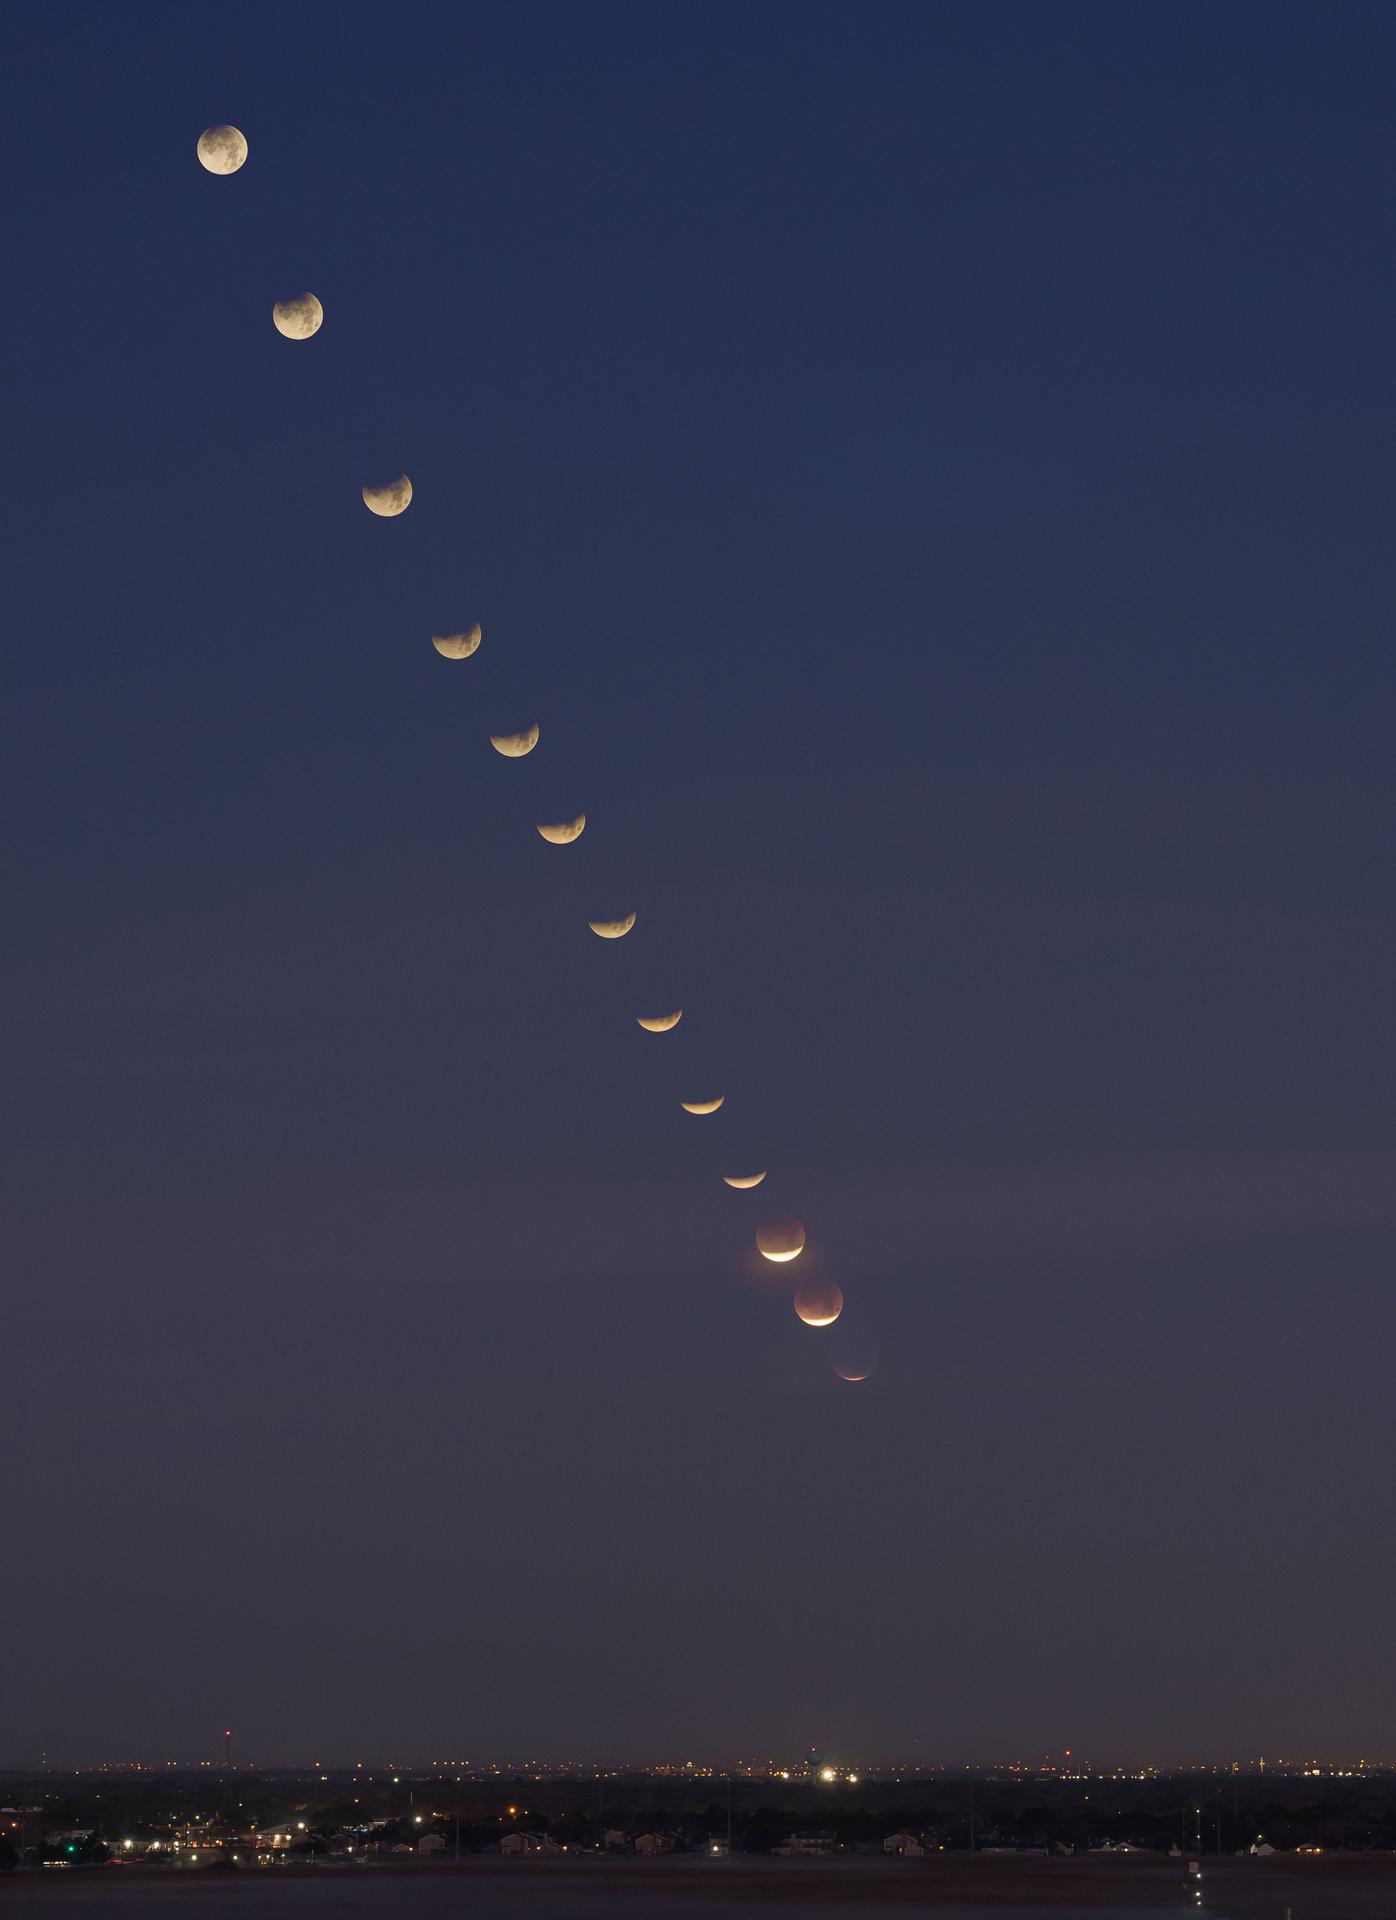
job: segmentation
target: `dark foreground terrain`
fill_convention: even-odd
[[[1040,1913],[1093,1915],[1098,1920],[1134,1920],[1149,1914],[1208,1914],[1226,1920],[1353,1920],[1396,1916],[1396,1856],[1226,1859],[1207,1867],[1200,1909],[1190,1897],[1177,1859],[994,1860],[965,1856],[913,1861],[807,1862],[683,1857],[661,1860],[507,1861],[478,1857],[455,1864],[250,1870],[238,1873],[114,1869],[10,1875],[0,1884],[0,1912],[84,1915],[105,1912],[218,1920],[246,1915],[275,1920],[324,1920],[335,1915],[434,1920],[453,1914],[471,1920],[602,1920],[602,1916],[672,1911],[678,1920],[718,1920],[719,1916],[774,1912],[855,1920],[883,1913],[921,1913],[956,1920],[984,1911],[1009,1920]]]

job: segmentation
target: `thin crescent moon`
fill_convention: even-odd
[[[682,1018],[682,1008],[670,1014],[644,1017],[637,1017],[637,1022],[644,1030],[654,1033],[662,1033],[672,1030]]]
[[[324,316],[322,304],[314,294],[307,291],[292,299],[275,303],[273,307],[273,321],[278,332],[284,337],[294,340],[310,339],[320,329]]]
[[[693,1114],[704,1115],[713,1113],[724,1104],[725,1096],[719,1096],[711,1100],[695,1102],[680,1102],[683,1110]]]
[[[405,511],[413,498],[413,488],[409,477],[404,473],[385,485],[377,487],[364,486],[361,490],[364,503],[372,513],[380,517],[396,517]]]
[[[442,657],[452,660],[460,660],[470,657],[479,647],[482,637],[481,626],[477,623],[463,632],[446,635],[432,634],[432,644]]]
[[[586,822],[586,816],[583,812],[574,821],[549,824],[538,824],[537,831],[544,840],[552,844],[563,845],[575,841],[583,832]]]
[[[200,136],[196,145],[197,156],[202,166],[212,174],[225,176],[233,174],[242,167],[248,156],[248,143],[240,130],[230,124],[221,124],[206,129]]]
[[[512,734],[490,735],[490,742],[497,752],[506,757],[522,757],[531,752],[538,742],[540,735],[539,726],[535,723],[524,731]]]
[[[632,911],[625,919],[609,921],[588,922],[588,926],[595,934],[604,939],[612,940],[621,938],[633,928],[637,915]]]
[[[736,1176],[722,1176],[724,1183],[732,1188],[740,1190],[749,1190],[760,1184],[766,1176],[765,1170],[752,1175]]]

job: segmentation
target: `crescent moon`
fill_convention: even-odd
[[[633,928],[637,916],[633,911],[625,918],[620,920],[588,922],[589,929],[603,939],[612,940],[621,938]]]
[[[732,1188],[740,1190],[749,1190],[760,1184],[766,1176],[765,1170],[752,1175],[736,1176],[722,1176],[724,1183]]]
[[[672,1030],[682,1018],[682,1008],[670,1014],[644,1017],[637,1017],[637,1022],[644,1030],[654,1033],[662,1033]]]
[[[801,1222],[790,1220],[761,1226],[755,1235],[757,1248],[765,1259],[778,1265],[792,1261],[804,1250],[807,1235]]]
[[[461,660],[469,657],[479,648],[482,636],[481,626],[477,623],[466,631],[445,635],[432,634],[432,644],[442,657],[452,660]]]
[[[879,1354],[877,1342],[869,1337],[858,1338],[845,1336],[831,1361],[832,1370],[843,1380],[852,1383],[863,1382],[870,1378],[878,1364]]]
[[[551,824],[538,824],[537,830],[541,837],[550,843],[560,845],[568,844],[576,840],[584,830],[587,816],[582,812],[574,821]]]
[[[704,1115],[713,1113],[721,1107],[724,1103],[725,1096],[719,1096],[711,1100],[694,1102],[680,1102],[683,1110],[693,1114]]]
[[[535,722],[527,730],[513,734],[491,735],[490,742],[497,752],[506,757],[522,757],[531,752],[538,742],[540,735],[539,726]]]
[[[844,1297],[840,1288],[832,1281],[811,1280],[796,1291],[793,1300],[794,1311],[805,1324],[814,1327],[822,1327],[830,1325],[837,1320],[843,1309]]]
[[[320,329],[324,317],[322,304],[314,294],[308,291],[292,299],[274,304],[273,309],[274,324],[278,332],[288,339],[297,340],[309,339]]]
[[[361,491],[364,502],[370,511],[380,517],[396,517],[405,511],[413,497],[412,483],[406,474],[400,474],[397,479],[379,487],[364,486]]]
[[[240,130],[228,123],[207,128],[199,137],[196,148],[197,156],[204,169],[215,175],[231,175],[240,169],[248,157],[248,143]]]

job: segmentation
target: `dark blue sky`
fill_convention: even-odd
[[[856,1754],[1389,1752],[1393,1089],[1393,17],[1380,4],[509,6],[45,7],[9,23],[6,377],[12,421],[5,582],[7,1381],[0,1417],[14,1563],[0,1728],[63,1755],[200,1753],[231,1718],[244,1753]],[[883,1364],[856,1389],[749,1262],[755,1224],[796,1212]],[[227,181],[195,164],[196,135],[225,118],[245,130],[252,157]],[[325,303],[324,331],[302,347],[273,332],[271,302],[306,287]],[[401,521],[372,520],[358,489],[406,468],[418,495]],[[480,619],[479,656],[448,667],[428,636]],[[539,751],[506,764],[485,736],[536,719]],[[586,808],[586,837],[558,852],[532,826]],[[635,934],[603,946],[584,921],[636,907]],[[630,1016],[681,1003],[684,1026],[658,1041]],[[676,1106],[711,1087],[728,1103],[709,1121]],[[766,1164],[757,1195],[718,1180]]]

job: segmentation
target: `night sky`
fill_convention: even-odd
[[[1057,1749],[1145,1758],[1391,1752],[1394,939],[1393,13],[1385,4],[521,4],[28,8],[7,23],[5,802],[4,1760],[214,1754],[229,1723],[244,1757],[891,1755],[960,1761]],[[850,1387],[751,1244],[771,1213],[796,1213],[882,1365]],[[251,143],[236,177],[203,173],[194,141],[226,119]],[[325,304],[315,341],[281,340],[270,305],[309,287]],[[359,489],[407,470],[417,498],[399,521],[367,515]],[[479,655],[447,665],[429,635],[480,620]],[[486,736],[538,720],[539,751],[507,763]],[[586,809],[586,836],[559,851],[533,825]],[[633,935],[601,943],[584,923],[635,909]],[[658,1039],[631,1016],[682,1004],[683,1026]],[[733,1194],[718,1176],[765,1165],[765,1188]]]

